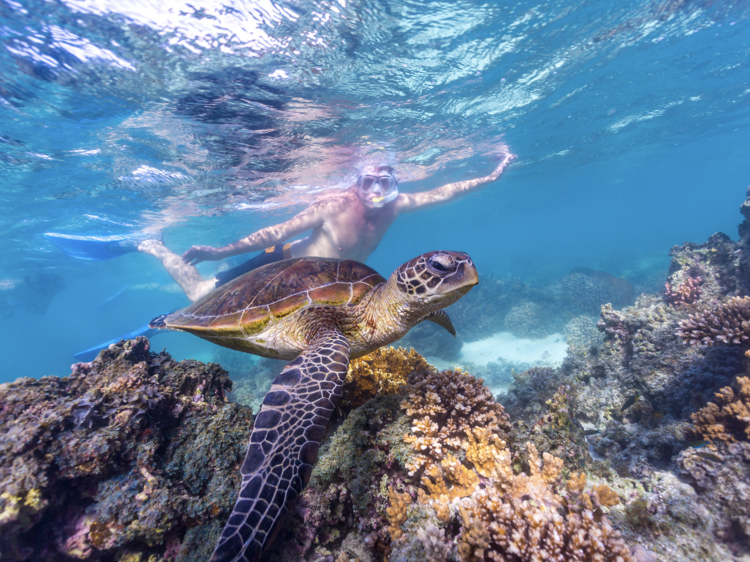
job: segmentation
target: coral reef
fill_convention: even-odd
[[[692,304],[696,302],[700,296],[701,292],[700,285],[702,281],[700,276],[688,277],[679,287],[673,288],[669,282],[665,283],[665,297],[668,302],[674,306],[678,306],[688,304]]]
[[[465,450],[468,445],[467,433],[478,427],[493,432],[509,429],[508,419],[501,405],[497,404],[483,381],[459,370],[448,370],[440,372],[426,370],[410,374],[407,387],[408,397],[401,405],[412,422],[412,434],[404,438],[411,443],[416,454],[408,467],[412,475],[424,467],[428,467],[444,460],[449,453]]]
[[[731,387],[725,387],[716,393],[716,402],[711,402],[701,410],[691,415],[696,431],[702,435],[704,439],[714,442],[734,443],[738,441],[750,442],[750,377],[737,377],[736,382],[738,389],[736,394]]]
[[[524,301],[511,309],[505,317],[504,324],[505,330],[520,338],[537,339],[545,338],[548,334],[543,309],[540,305],[529,301]]]
[[[224,520],[231,510],[239,484],[239,469],[252,425],[251,410],[226,402],[226,392],[232,387],[225,371],[217,365],[189,361],[175,362],[166,353],[150,354],[148,340],[141,338],[111,346],[91,363],[77,363],[67,378],[22,379],[0,387],[0,556],[4,560],[56,561],[61,560],[206,560]]]
[[[597,320],[590,316],[576,316],[569,321],[565,326],[563,332],[568,344],[583,348],[601,345],[604,339],[602,334],[597,327]]]
[[[527,444],[529,458],[530,474],[513,474],[507,455],[504,464],[496,469],[496,478],[460,509],[463,526],[458,545],[458,552],[463,562],[474,562],[486,560],[516,562],[547,560],[559,562],[576,561],[606,561],[629,562],[634,560],[620,533],[612,527],[602,509],[620,503],[617,494],[604,484],[594,488],[588,493],[584,492],[585,475],[573,476],[568,482],[567,489],[559,484],[563,461],[545,452],[542,460],[533,444]]]
[[[585,313],[598,313],[601,306],[609,303],[616,307],[620,307],[630,304],[634,296],[634,288],[628,281],[616,277],[608,273],[586,268],[578,268],[559,280],[560,291],[562,299],[573,308]]]
[[[341,403],[341,407],[354,408],[363,404],[378,394],[389,395],[397,393],[400,387],[406,384],[409,375],[415,371],[434,370],[421,355],[412,348],[407,351],[403,348],[383,347],[368,355],[350,362]]]
[[[449,311],[460,334],[456,340],[429,322],[413,340],[434,356],[455,353],[462,341],[476,340],[507,328],[529,335],[566,329],[570,350],[561,368],[538,367],[514,374],[509,392],[495,399],[482,380],[460,370],[435,371],[415,350],[387,348],[352,362],[344,397],[326,432],[311,479],[263,562],[442,562],[539,560],[721,562],[739,559],[750,550],[750,358],[744,355],[750,291],[750,220],[744,221],[739,242],[717,233],[705,243],[673,247],[666,295],[658,286],[632,303],[632,285],[605,273],[578,269],[554,286],[539,290],[513,280],[490,278]],[[226,372],[218,367],[151,354],[143,338],[114,346],[90,364],[78,364],[68,378],[23,379],[0,387],[0,553],[2,560],[163,562],[206,560],[235,499],[239,467],[252,424],[251,411],[226,399],[257,402],[281,364],[216,353],[237,380],[232,393]],[[509,376],[512,365],[492,362],[478,371],[498,379]],[[584,315],[599,312],[598,323]],[[750,198],[742,211],[750,218]]]
[[[684,342],[693,345],[710,345],[720,344],[743,345],[750,339],[750,297],[734,297],[719,305],[700,310],[681,321],[677,333],[682,338]]]

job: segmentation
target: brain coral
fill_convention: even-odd
[[[587,347],[593,345],[599,345],[603,342],[604,338],[603,334],[597,329],[597,320],[589,316],[578,316],[571,319],[564,327],[564,333],[567,343],[582,347]]]
[[[706,345],[725,344],[742,345],[750,339],[750,297],[734,297],[718,306],[704,309],[692,314],[686,319],[681,322],[677,334],[687,343],[691,345]]]

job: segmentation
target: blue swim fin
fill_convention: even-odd
[[[124,340],[133,339],[139,336],[143,336],[150,338],[160,333],[165,333],[165,332],[155,329],[150,328],[148,324],[147,324],[118,338],[113,339],[98,345],[77,353],[73,356],[79,361],[84,362],[91,362],[99,353],[99,352],[107,348],[112,344]]]
[[[109,309],[116,304],[122,295],[126,293],[130,286],[131,285],[127,284],[116,293],[97,306],[96,309],[104,311]]]
[[[89,260],[105,260],[117,257],[125,253],[137,251],[138,245],[143,241],[149,239],[161,239],[161,234],[136,233],[121,235],[84,236],[55,233],[45,233],[45,236],[66,254],[75,258]]]

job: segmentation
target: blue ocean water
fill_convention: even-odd
[[[138,328],[154,316],[189,303],[154,258],[133,253],[108,261],[81,261],[66,256],[44,236],[45,231],[111,236],[141,229],[162,230],[166,245],[180,253],[194,244],[222,245],[298,213],[324,187],[348,187],[362,158],[384,155],[397,162],[403,192],[420,191],[491,172],[501,142],[519,156],[500,181],[455,202],[399,218],[368,263],[386,275],[407,259],[434,248],[469,251],[482,273],[513,276],[531,283],[558,278],[574,267],[599,268],[637,283],[666,271],[669,247],[688,241],[701,242],[718,230],[736,237],[737,209],[748,186],[747,154],[750,143],[750,10],[745,2],[687,1],[480,2],[476,1],[160,2],[77,0],[56,2],[3,0],[0,5],[0,195],[2,199],[0,273],[0,350],[5,364],[0,380],[67,374],[75,352]],[[18,294],[25,280],[52,274],[64,284],[45,309],[27,310]],[[212,345],[183,334],[164,334],[153,342],[179,357],[211,358]],[[218,265],[210,262],[198,268],[209,276]]]

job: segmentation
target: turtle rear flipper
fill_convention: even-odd
[[[211,558],[211,562],[256,562],[273,539],[287,513],[289,502],[299,495],[309,480],[326,426],[341,395],[349,363],[349,345],[343,334],[336,328],[320,331],[316,340],[275,378],[256,418],[247,453],[241,469],[242,483],[238,499]]]

